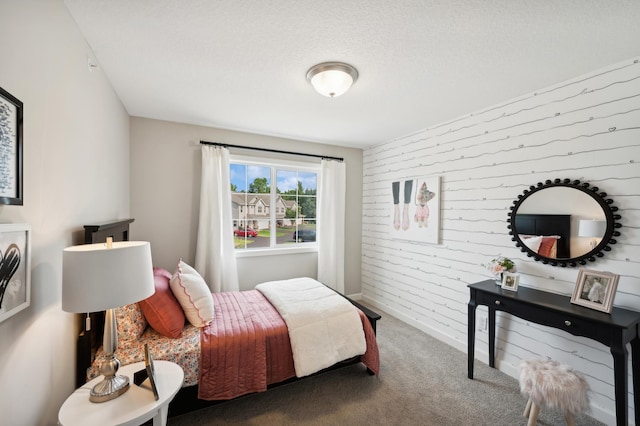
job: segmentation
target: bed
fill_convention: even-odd
[[[570,258],[570,245],[571,215],[537,214],[516,214],[514,227],[517,234],[524,244],[534,252],[542,256],[553,259],[565,259]]]
[[[169,407],[169,416],[176,415],[213,404],[253,393],[329,370],[362,362],[369,374],[377,374],[379,370],[379,359],[375,333],[376,322],[380,315],[308,278],[302,281],[269,283],[248,291],[215,293],[211,295],[214,308],[210,323],[193,325],[188,319],[174,321],[164,318],[162,325],[144,301],[117,310],[119,343],[117,355],[123,365],[144,360],[144,346],[146,342],[155,359],[169,360],[182,366],[185,372],[184,386]],[[364,350],[349,348],[353,353],[336,351],[331,356],[316,360],[314,354],[321,352],[314,345],[319,332],[310,330],[305,322],[297,329],[294,321],[300,312],[279,311],[282,298],[286,299],[291,292],[286,290],[288,285],[309,286],[309,292],[322,291],[323,296],[337,297],[353,311],[364,340]],[[98,368],[103,356],[99,348],[101,329],[83,331],[78,340],[78,381],[81,385],[87,379],[98,375]],[[99,232],[98,241],[105,237],[104,230],[117,241],[128,239],[128,227],[133,219],[100,226],[85,227],[86,243],[97,242],[91,237]],[[156,291],[155,297],[166,292],[177,274],[161,268],[154,268]],[[157,304],[156,314],[167,317],[176,317],[174,305]],[[311,355],[313,363],[303,369],[300,353]],[[182,277],[188,277],[188,265],[181,262],[177,270],[183,272]],[[94,313],[93,324],[101,324],[99,313]]]

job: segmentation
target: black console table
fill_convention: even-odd
[[[475,335],[475,312],[478,305],[488,306],[489,328],[489,366],[495,369],[495,318],[497,309],[535,323],[563,330],[574,335],[586,337],[597,341],[609,347],[614,359],[614,382],[617,425],[627,425],[628,411],[628,376],[627,365],[628,355],[626,344],[631,343],[635,417],[635,424],[640,426],[640,339],[638,329],[640,325],[640,312],[613,307],[611,315],[570,303],[570,297],[519,286],[517,292],[504,290],[491,279],[468,285],[470,292],[470,300],[468,304],[468,378],[473,379]]]

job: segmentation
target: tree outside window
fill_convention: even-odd
[[[232,199],[232,214],[234,226],[235,249],[268,249],[303,244],[314,244],[317,219],[316,213],[317,197],[317,187],[319,167],[315,167],[295,169],[290,166],[266,165],[232,162],[230,166]],[[274,180],[276,185],[271,185]]]

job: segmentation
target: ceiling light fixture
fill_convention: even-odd
[[[358,77],[358,71],[352,66],[348,64],[339,62],[324,62],[316,65],[310,68],[306,75],[307,79],[317,92],[324,96],[331,97],[336,97],[345,93],[356,81]]]

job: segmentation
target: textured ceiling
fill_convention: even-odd
[[[107,76],[130,115],[354,147],[364,147],[397,138],[640,54],[640,1],[634,0],[386,0],[269,0],[64,0],[93,52],[88,52]],[[307,70],[316,63],[335,60],[351,63],[361,75],[350,91],[338,98],[330,99],[317,94],[304,78]]]

